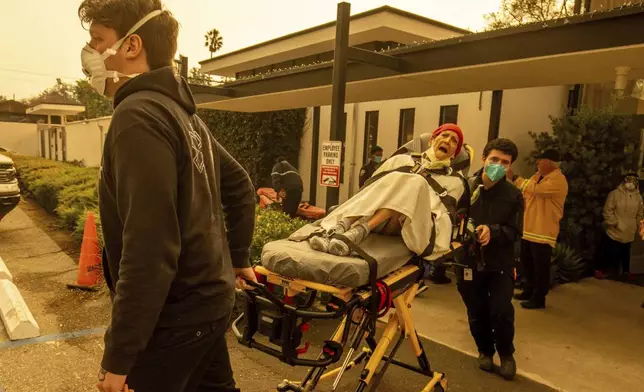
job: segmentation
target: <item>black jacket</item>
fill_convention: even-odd
[[[254,228],[254,190],[248,174],[214,139],[205,125],[196,114],[195,102],[185,80],[175,75],[171,66],[149,72],[128,81],[118,91],[114,100],[115,109],[105,143],[99,182],[100,213],[104,239],[104,272],[106,281],[113,295],[112,319],[105,337],[104,370],[118,374],[127,374],[141,351],[145,348],[154,329],[160,327],[189,325],[216,320],[228,315],[234,305],[234,274],[232,268],[249,266],[249,250]]]
[[[359,187],[362,187],[367,180],[372,177],[372,176],[380,165],[380,164],[376,162],[372,159],[369,159],[369,160],[361,169],[359,173]]]
[[[470,180],[470,193],[472,197],[472,203],[470,207],[470,217],[476,226],[486,225],[490,228],[491,239],[487,246],[482,247],[477,242],[473,262],[482,263],[487,271],[497,271],[506,270],[514,266],[515,244],[521,238],[523,227],[524,199],[519,189],[511,183],[503,179],[487,190],[482,185],[482,171],[478,171]]]
[[[278,193],[281,189],[292,190],[303,190],[303,182],[296,168],[286,161],[282,161],[273,166],[271,175],[273,188]]]

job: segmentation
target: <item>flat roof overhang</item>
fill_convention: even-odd
[[[81,113],[85,111],[85,106],[79,105],[57,104],[38,104],[34,106],[26,109],[26,114],[41,115],[51,115],[60,116],[75,115]]]
[[[615,81],[617,67],[630,67],[629,79],[644,78],[644,5],[640,4],[611,11],[585,14],[565,19],[477,34],[394,50],[387,53],[406,62],[404,71],[378,67],[358,62],[350,62],[347,66],[346,103],[363,102],[437,95],[569,84],[586,84]],[[193,91],[200,108],[248,112],[256,112],[331,105],[333,63],[312,66],[240,80],[215,88],[196,87]]]
[[[333,51],[335,34],[336,21],[327,23],[224,54],[200,62],[202,72],[220,76],[235,77],[236,73],[250,69],[263,67],[305,57]],[[349,44],[354,46],[374,41],[391,41],[408,44],[452,37],[456,35],[471,34],[468,30],[462,29],[440,22],[388,6],[378,8],[351,16]]]

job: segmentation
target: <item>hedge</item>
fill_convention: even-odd
[[[22,194],[32,199],[47,211],[54,214],[58,217],[62,227],[72,232],[76,240],[81,243],[87,211],[92,211],[96,217],[97,223],[100,229],[100,219],[98,213],[98,199],[96,183],[98,176],[98,168],[92,168],[80,167],[65,163],[34,157],[22,155],[12,155],[15,164]],[[99,233],[99,241],[101,237]]]
[[[306,120],[306,109],[299,109],[254,113],[243,113],[224,111],[201,109],[197,113],[206,124],[216,139],[248,172],[255,187],[258,188],[272,185],[270,176],[274,161],[279,156],[284,156],[293,166],[298,167],[300,141]]]
[[[72,232],[76,241],[80,244],[82,240],[87,211],[92,211],[96,218],[101,245],[102,239],[98,209],[98,200],[96,183],[98,176],[98,168],[85,168],[35,157],[20,155],[12,155],[18,172],[18,177],[23,195],[32,199],[50,213],[56,214],[62,226]],[[280,211],[260,209],[257,205],[255,230],[251,247],[251,261],[256,264],[260,259],[263,246],[270,241],[285,238],[291,233],[303,226],[306,222],[299,219],[292,219]]]
[[[260,261],[263,246],[268,242],[288,237],[289,235],[305,225],[307,222],[298,218],[292,219],[281,211],[269,209],[263,209],[256,206],[256,219],[254,235],[250,251],[251,255],[251,261],[254,265]]]

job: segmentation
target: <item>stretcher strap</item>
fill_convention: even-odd
[[[431,216],[432,222],[432,226],[430,238],[429,243],[423,252],[420,256],[424,258],[432,254],[434,249],[436,237],[436,233],[435,220],[436,214],[432,213]]]
[[[378,265],[377,260],[367,253],[360,247],[354,243],[345,236],[340,234],[335,234],[331,237],[343,241],[349,248],[349,249],[357,254],[368,264],[369,270],[369,284],[371,288],[372,296],[370,303],[370,309],[373,326],[371,333],[375,333],[375,326],[378,316],[379,300],[378,302],[379,291],[377,286],[378,270]]]
[[[426,176],[419,172],[424,177],[430,186],[438,195],[442,202],[445,206],[453,222],[456,215],[457,204],[457,200],[453,197],[447,194],[447,191],[430,175]]]

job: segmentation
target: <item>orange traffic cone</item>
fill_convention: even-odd
[[[67,284],[67,288],[74,288],[86,290],[97,290],[101,276],[101,254],[99,245],[96,225],[94,216],[91,211],[88,211],[84,229],[83,238],[79,263],[77,281],[73,284]]]

